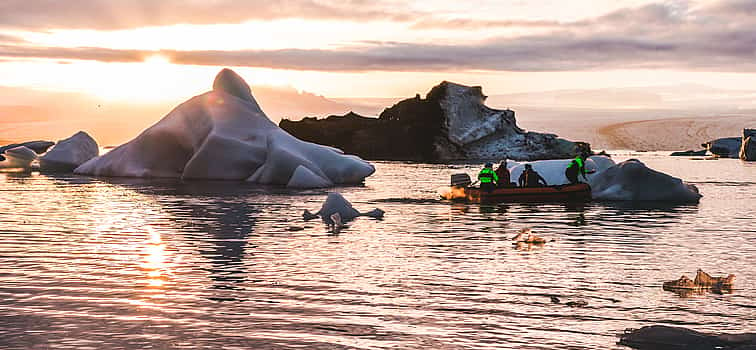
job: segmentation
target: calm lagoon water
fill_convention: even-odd
[[[472,205],[437,201],[436,190],[447,183],[451,172],[475,173],[480,165],[444,165],[377,162],[378,171],[361,186],[323,190],[293,191],[240,184],[134,180],[0,173],[0,348],[9,349],[223,348],[228,349],[333,348],[532,349],[619,348],[616,335],[627,328],[651,324],[681,325],[708,332],[756,332],[756,165],[733,160],[696,160],[644,154],[636,156],[652,167],[695,183],[704,195],[700,205],[633,205],[613,203]],[[339,191],[363,212],[376,207],[387,211],[384,220],[359,218],[338,235],[329,234],[322,223],[300,218],[304,209],[317,210],[329,191]],[[734,293],[682,296],[661,290],[662,281],[695,274],[697,267],[716,275],[737,274]],[[509,240],[522,227],[531,227],[540,235],[557,240],[542,248],[516,250]],[[589,302],[583,309],[550,302],[549,296]],[[632,155],[615,156],[619,161]]]

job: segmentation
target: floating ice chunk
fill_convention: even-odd
[[[683,202],[698,202],[701,196],[695,186],[685,183],[680,179],[651,169],[637,159],[631,159],[615,165],[597,174],[590,182],[593,198],[603,200],[634,201],[660,201]]]
[[[30,141],[28,142],[19,143],[7,145],[0,147],[0,154],[4,153],[7,150],[21,146],[24,146],[28,148],[33,150],[35,153],[40,154],[44,153],[51,147],[56,143],[48,141]]]
[[[31,163],[37,158],[37,154],[33,150],[23,146],[12,148],[5,151],[4,155],[5,159],[0,162],[0,168],[8,168],[31,169]]]
[[[40,158],[40,169],[44,172],[70,172],[82,164],[98,155],[99,149],[96,141],[89,135],[86,132],[80,131],[67,139],[61,140],[49,151]]]
[[[304,220],[308,220],[320,217],[326,224],[333,225],[334,223],[331,218],[334,214],[338,214],[342,222],[347,222],[359,216],[368,216],[376,218],[382,218],[384,214],[383,210],[377,208],[365,213],[361,213],[353,208],[352,204],[340,194],[335,192],[333,193],[329,193],[326,200],[318,212],[314,214],[305,209],[303,216]]]
[[[585,161],[588,181],[592,189],[592,198],[600,200],[640,201],[652,200],[686,202],[697,202],[701,197],[696,187],[686,183],[679,179],[646,167],[642,162],[633,159],[617,164],[610,158],[603,156],[593,156]],[[572,160],[567,158],[562,160],[548,160],[529,162],[538,173],[546,180],[549,185],[560,185],[569,183],[565,175],[565,169]],[[511,181],[516,182],[524,168],[524,163],[517,163],[510,167]],[[579,180],[584,181],[583,177],[579,175]]]
[[[248,85],[232,71],[225,69],[216,76],[213,91],[194,97],[178,106],[161,120],[131,141],[114,149],[108,153],[87,162],[76,169],[76,173],[100,176],[161,177],[189,179],[244,180],[257,183],[308,188],[359,183],[376,170],[372,165],[355,156],[345,155],[334,148],[302,141],[285,132],[269,120],[251,95]]]
[[[345,222],[352,220],[360,215],[359,211],[353,208],[352,204],[340,194],[335,192],[333,193],[329,193],[326,200],[318,212],[318,214],[326,223],[331,224],[331,216],[336,213],[340,214],[341,219]]]

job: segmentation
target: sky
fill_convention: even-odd
[[[180,0],[0,0],[0,84],[8,93],[0,98],[0,105],[18,105],[13,89],[80,94],[100,101],[146,105],[176,103],[208,90],[215,74],[223,67],[232,67],[253,86],[275,87],[333,98],[400,97],[423,93],[443,80],[482,86],[489,95],[573,89],[608,89],[652,86],[697,85],[721,89],[752,90],[756,76],[756,0],[571,0],[481,0],[477,1],[351,0],[284,0],[278,1]]]

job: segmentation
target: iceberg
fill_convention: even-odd
[[[613,166],[589,178],[589,183],[592,189],[592,195],[594,199],[603,200],[630,201],[657,201],[680,202],[698,202],[702,197],[695,186],[684,182],[680,179],[651,169],[639,160],[630,159]]]
[[[50,150],[39,159],[41,172],[71,172],[76,168],[87,161],[95,157],[99,154],[99,150],[97,142],[89,135],[86,132],[80,131],[67,139],[61,140]]]
[[[54,145],[54,142],[46,141],[28,141],[30,142],[19,143],[7,145],[0,147],[0,162],[6,158],[3,155],[6,151],[18,147],[23,146],[34,151],[37,154],[42,154],[46,152],[50,147]]]
[[[706,142],[701,145],[707,149],[711,153],[715,155],[720,157],[731,158],[738,158],[741,145],[743,138],[739,137],[728,137],[726,138],[721,138]]]
[[[347,200],[339,193],[333,192],[335,193],[329,193],[320,210],[313,214],[306,209],[302,217],[306,220],[310,220],[319,217],[327,224],[331,225],[336,224],[333,220],[334,215],[338,213],[338,218],[343,222],[347,222],[352,220],[359,216],[367,216],[375,218],[382,218],[384,213],[381,209],[375,209],[368,212],[362,213],[355,209],[349,201]]]
[[[649,168],[638,160],[632,159],[616,164],[611,158],[604,156],[591,156],[584,162],[587,174],[587,182],[591,187],[593,200],[626,201],[659,201],[682,202],[698,202],[701,197],[696,186],[683,182],[682,180]],[[561,185],[569,183],[565,175],[565,170],[571,160],[560,159],[528,162],[546,181],[550,185]],[[524,163],[509,161],[507,165],[511,175],[511,181],[515,183],[524,169]],[[583,177],[579,175],[579,180],[584,181]]]
[[[746,350],[756,348],[756,333],[724,334],[716,334],[699,332],[691,329],[679,327],[674,327],[663,325],[653,325],[651,326],[645,326],[639,329],[627,329],[623,334],[619,335],[620,339],[619,344],[627,346],[636,349],[650,350],[655,349],[717,349]]]
[[[5,150],[4,155],[4,159],[0,161],[0,169],[31,169],[31,165],[33,161],[38,157],[35,151],[25,146],[20,146]]]
[[[253,97],[250,88],[243,79],[230,69],[223,69],[215,78],[212,91],[194,97],[178,106],[157,123],[144,131],[134,139],[101,156],[92,159],[75,169],[75,173],[98,176],[122,176],[127,177],[226,180],[240,180],[263,184],[303,188],[327,187],[336,184],[357,184],[376,170],[371,164],[355,156],[345,154],[337,149],[299,140],[280,128],[267,117]]]

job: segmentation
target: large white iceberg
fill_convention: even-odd
[[[87,161],[95,157],[99,154],[99,150],[97,142],[89,135],[86,132],[80,131],[66,139],[58,141],[52,149],[45,154],[39,159],[41,172],[70,172]]]
[[[325,187],[334,185],[359,183],[376,170],[372,165],[355,156],[345,154],[337,149],[303,141],[290,135],[268,119],[255,100],[244,80],[231,70],[224,69],[216,77],[212,91],[192,98],[177,107],[157,123],[143,132],[133,140],[116,148],[104,155],[90,160],[77,168],[75,173],[102,176],[155,177],[190,179],[243,180],[262,184],[283,185],[302,188]]]

